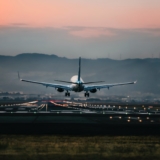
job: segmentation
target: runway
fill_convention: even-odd
[[[125,105],[123,104],[111,105],[103,103],[90,103],[82,102],[64,101],[58,101],[51,100],[47,101],[38,101],[15,103],[6,104],[4,103],[0,105],[0,123],[32,123],[34,120],[34,123],[76,123],[113,123],[149,123],[147,124],[154,123],[159,124],[160,120],[160,115],[159,106],[143,105]],[[35,121],[34,117],[38,117]]]
[[[144,105],[140,106],[133,105],[123,106],[119,105],[97,104],[96,105],[92,104],[86,105],[86,103],[78,103],[66,101],[45,101],[41,102],[35,101],[33,102],[28,102],[17,104],[4,104],[0,106],[0,126],[1,128],[0,133],[3,134],[66,134],[108,134],[115,135],[113,134],[122,135],[141,135],[148,134],[146,135],[155,134],[160,134],[160,119],[159,106],[154,107],[150,105],[148,106]]]

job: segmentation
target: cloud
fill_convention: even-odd
[[[160,36],[160,28],[142,29],[122,29],[99,27],[71,26],[60,28],[54,28],[50,27],[38,28],[21,25],[24,27],[13,25],[8,26],[0,26],[0,55],[16,55],[20,53],[38,53],[53,54],[57,55],[61,57],[74,58],[81,56],[84,58],[106,58],[109,54],[111,59],[119,59],[121,56],[121,59],[130,58],[147,58],[152,56],[152,53],[156,55],[153,57],[159,57],[160,45],[159,46]]]
[[[151,36],[156,37],[160,37],[160,28],[155,28],[157,29],[145,29],[140,32],[143,32]]]
[[[25,23],[11,23],[11,26],[20,26],[18,27],[25,26],[25,27],[29,24]]]
[[[109,30],[100,29],[94,28],[83,28],[85,29],[78,30],[74,30],[69,32],[71,35],[83,38],[97,38],[102,36],[109,37],[111,37],[117,35]]]

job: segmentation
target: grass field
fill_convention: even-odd
[[[95,160],[101,160],[105,159],[110,160],[119,160],[123,159],[123,160],[127,159],[134,160],[140,159],[147,160],[151,159],[154,160],[160,159],[160,137],[158,136],[99,136],[65,136],[45,135],[43,136],[37,135],[31,136],[33,135],[0,135],[0,159],[24,160],[35,159],[44,160],[48,159],[69,160],[81,159],[86,160],[90,159]]]

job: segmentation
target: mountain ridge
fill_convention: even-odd
[[[0,90],[7,91],[22,91],[31,93],[34,92],[38,93],[41,92],[45,93],[50,92],[57,92],[52,88],[47,91],[44,86],[32,84],[27,83],[19,82],[17,76],[17,71],[19,71],[22,77],[26,79],[55,83],[53,79],[69,80],[72,76],[77,74],[78,70],[78,59],[71,59],[64,57],[59,57],[56,55],[51,55],[35,53],[24,53],[19,55],[13,56],[6,56],[0,55],[0,72],[1,76],[0,81]],[[133,85],[124,86],[111,88],[109,91],[105,89],[96,94],[139,94],[151,94],[160,95],[160,59],[135,59],[115,60],[106,58],[90,59],[84,59],[82,56],[82,71],[81,75],[84,81],[90,81],[105,80],[105,83],[114,83],[132,81],[138,80],[137,84]]]

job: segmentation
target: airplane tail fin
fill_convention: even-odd
[[[79,57],[79,66],[78,77],[78,81],[80,81],[81,69],[81,57]]]
[[[59,80],[53,80],[55,81],[67,83],[74,84],[80,84],[79,81],[80,83],[81,73],[81,57],[79,57],[79,64],[78,77],[78,82],[72,82]],[[96,81],[94,82],[81,82],[81,84],[87,84],[98,83],[105,82],[103,81]]]

